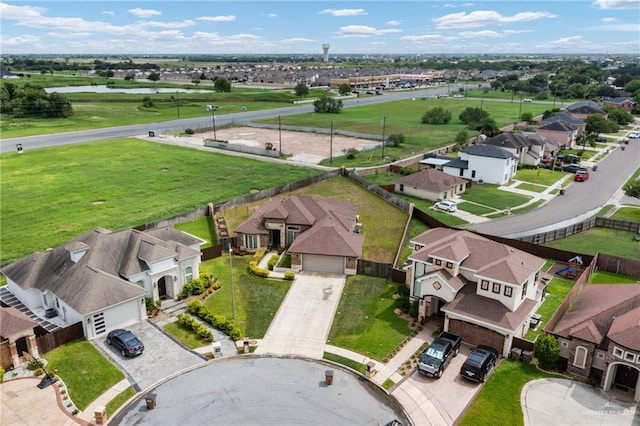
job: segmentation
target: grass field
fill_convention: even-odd
[[[202,249],[216,245],[217,243],[214,226],[210,216],[205,216],[195,220],[174,225],[174,228],[202,239],[207,242],[203,244],[199,247]]]
[[[95,227],[118,230],[173,216],[205,205],[210,202],[216,203],[248,193],[252,190],[267,188],[316,174],[317,170],[302,167],[279,165],[277,174],[272,164],[240,157],[235,157],[132,139],[118,139],[93,143],[34,150],[23,155],[8,153],[0,156],[0,200],[2,207],[0,226],[2,230],[0,265],[34,252],[57,246]]]
[[[621,231],[607,228],[593,228],[586,231],[581,232],[568,237],[545,244],[547,246],[569,251],[574,251],[585,254],[593,255],[598,252],[601,252],[616,256],[632,259],[640,259],[640,243],[634,240],[634,232]]]

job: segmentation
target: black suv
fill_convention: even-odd
[[[460,372],[460,376],[466,379],[483,383],[496,365],[499,353],[491,347],[479,345],[470,354],[462,366]]]
[[[121,329],[117,329],[108,333],[107,340],[107,345],[112,345],[118,348],[123,356],[128,357],[133,357],[141,354],[144,350],[144,344],[130,331]]]

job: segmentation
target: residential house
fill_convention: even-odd
[[[589,100],[584,100],[568,105],[566,108],[567,113],[578,119],[584,119],[593,114],[600,114],[607,118],[608,114],[604,111],[601,105],[593,101]]]
[[[544,155],[545,149],[554,144],[550,140],[534,133],[528,132],[505,132],[493,137],[486,139],[483,143],[488,145],[492,145],[500,147],[510,152],[518,158],[518,164],[535,165],[539,165]]]
[[[434,168],[430,168],[421,170],[417,172],[400,178],[395,181],[395,192],[408,195],[425,200],[434,201],[450,199],[466,190],[467,180],[462,178],[450,175]]]
[[[542,137],[558,142],[561,149],[569,149],[574,147],[579,136],[585,132],[586,124],[583,120],[576,118],[565,112],[560,112],[544,119],[536,130],[536,134]]]
[[[21,364],[20,358],[23,353],[28,353],[34,358],[39,358],[39,352],[36,340],[35,329],[39,324],[26,315],[13,307],[8,307],[0,306],[0,366],[5,370],[17,367]]]
[[[421,168],[433,168],[441,170],[444,165],[453,159],[451,157],[444,155],[426,154],[423,159],[419,163]]]
[[[497,146],[484,144],[477,144],[465,148],[458,153],[458,158],[446,163],[443,167],[443,171],[453,176],[457,176],[481,183],[487,183],[503,185],[509,182],[513,177],[517,171],[518,160],[516,156],[510,152]]]
[[[130,229],[114,232],[99,227],[71,240],[67,244],[42,252],[34,253],[4,267],[1,271],[7,278],[8,290],[31,311],[43,313],[47,310],[54,310],[58,325],[68,326],[82,321],[85,337],[91,338],[101,335],[113,329],[125,327],[146,318],[145,298],[150,297],[154,300],[177,297],[185,283],[199,276],[200,252],[199,247],[203,240],[171,228],[161,228],[144,231]]]
[[[445,317],[444,330],[460,335],[464,341],[472,345],[484,344],[493,347],[504,356],[509,356],[514,337],[524,337],[529,328],[530,318],[543,299],[545,283],[541,278],[541,270],[546,260],[506,245],[492,241],[471,232],[444,228],[434,228],[412,239],[413,252],[409,257],[410,264],[407,275],[411,298],[419,302],[418,317],[425,318],[443,311]]]
[[[617,107],[622,108],[626,110],[632,114],[635,109],[637,104],[632,97],[626,96],[620,96],[622,97],[617,97],[604,100],[604,105],[608,105]]]
[[[597,381],[603,390],[608,391],[614,388],[629,392],[633,395],[635,401],[640,402],[640,284],[591,284],[585,286],[553,330],[547,330],[557,337],[561,350],[559,356],[567,361],[567,371],[576,376]]]
[[[287,246],[287,253],[291,255],[291,269],[297,272],[306,271],[337,273],[351,275],[356,274],[358,260],[361,256],[364,238],[361,232],[357,205],[335,199],[320,200],[309,196],[289,196],[269,200],[235,230],[238,237],[238,244],[241,249],[252,252],[262,248],[267,249]]]

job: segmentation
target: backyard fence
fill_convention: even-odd
[[[51,332],[47,332],[36,337],[36,341],[40,355],[44,354],[64,344],[74,340],[79,339],[84,337],[83,323],[79,322],[70,326]]]

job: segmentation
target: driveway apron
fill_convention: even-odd
[[[322,358],[326,341],[345,282],[345,275],[303,272],[298,275],[287,294],[268,330],[255,352],[257,354],[297,355],[315,358]]]

